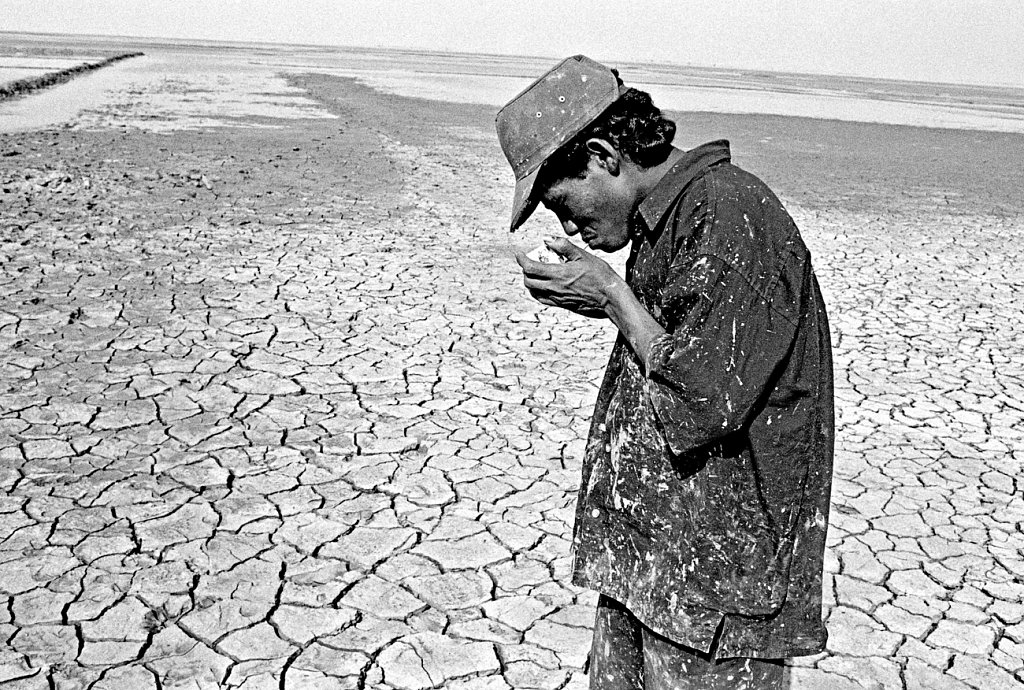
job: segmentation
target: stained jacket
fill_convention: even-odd
[[[830,339],[825,309],[807,250],[792,219],[763,181],[731,164],[728,141],[715,141],[687,152],[641,203],[634,220],[634,237],[626,279],[640,301],[667,332],[653,343],[649,372],[621,336],[615,344],[598,397],[585,455],[574,533],[574,584],[597,590],[622,603],[649,628],[677,642],[707,652],[719,632],[716,656],[783,657],[815,653],[824,647],[826,633],[821,618],[821,584],[833,456],[833,388]]]

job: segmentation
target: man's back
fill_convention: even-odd
[[[832,375],[827,320],[806,249],[792,220],[761,180],[730,164],[727,142],[715,142],[688,152],[641,204],[627,279],[632,290],[668,333],[655,342],[648,371],[621,338],[613,352],[592,425],[577,513],[577,582],[624,602],[646,626],[690,646],[707,649],[723,619],[727,619],[721,646],[723,653],[790,655],[821,647],[825,636],[820,620],[820,582],[831,473]],[[812,564],[790,579],[793,558]],[[626,541],[613,535],[628,531],[635,535]]]

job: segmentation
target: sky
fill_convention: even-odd
[[[424,49],[557,57],[583,52],[599,60],[652,61],[702,66],[820,73],[943,82],[1024,86],[1024,2],[1013,0],[633,0],[281,0],[0,0],[0,31],[24,31]]]

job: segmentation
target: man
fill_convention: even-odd
[[[585,453],[574,530],[573,583],[600,592],[590,670],[592,688],[778,688],[783,684],[783,658],[822,651],[827,636],[821,618],[821,580],[830,491],[834,424],[830,339],[823,301],[798,229],[772,192],[758,179],[731,164],[728,143],[720,140],[685,152],[671,145],[675,129],[643,92],[624,87],[615,72],[581,55],[563,61],[505,106],[497,116],[499,140],[517,178],[511,226],[514,231],[540,203],[555,213],[567,236],[579,235],[589,248],[610,252],[630,246],[625,280],[601,259],[563,239],[547,243],[564,261],[548,265],[517,254],[528,292],[541,303],[611,320],[620,331],[598,396]]]

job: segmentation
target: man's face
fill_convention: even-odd
[[[555,213],[565,233],[571,237],[578,234],[591,249],[614,252],[628,245],[630,241],[629,222],[635,200],[628,185],[620,175],[613,175],[592,157],[583,177],[567,177],[553,181],[540,196],[545,207]]]

